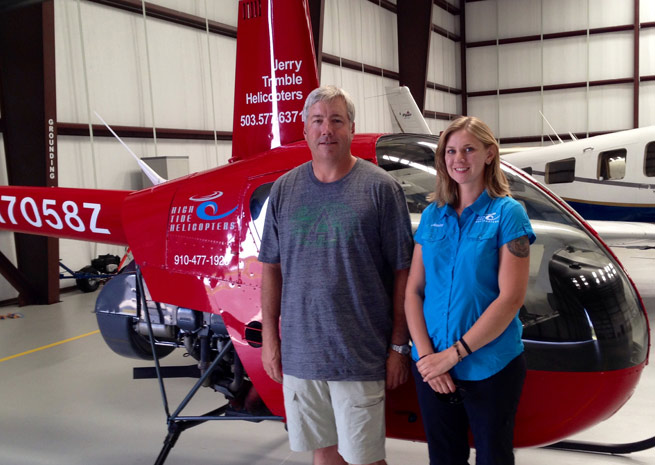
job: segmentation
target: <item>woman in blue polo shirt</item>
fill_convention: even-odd
[[[487,125],[475,117],[462,117],[453,122],[441,135],[436,152],[437,185],[415,235],[416,245],[410,270],[405,301],[406,315],[413,343],[413,371],[429,448],[430,464],[467,465],[469,456],[468,429],[472,430],[476,451],[476,464],[514,464],[513,445],[514,419],[525,378],[526,368],[521,337],[523,328],[517,315],[526,294],[529,272],[529,247],[535,237],[525,210],[511,197],[507,180],[500,167],[498,144]]]

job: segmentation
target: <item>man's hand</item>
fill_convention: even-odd
[[[401,354],[393,350],[389,350],[389,355],[386,364],[386,389],[394,389],[406,382],[409,374],[409,357]]]
[[[265,341],[262,348],[262,360],[264,368],[269,377],[278,383],[282,383],[282,369],[281,360],[280,343],[279,339],[276,341]]]

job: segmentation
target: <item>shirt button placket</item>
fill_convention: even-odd
[[[451,233],[450,237],[451,247],[450,260],[449,264],[450,268],[449,297],[448,305],[443,315],[445,322],[445,332],[443,340],[447,342],[450,332],[450,312],[453,296],[452,294],[453,290],[453,286],[455,279],[454,273],[455,271],[455,266],[457,259],[457,255],[459,251],[459,245],[461,237],[461,230],[457,221],[454,225],[456,235]]]

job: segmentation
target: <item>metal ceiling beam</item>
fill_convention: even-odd
[[[313,39],[317,66],[318,75],[320,83],[322,57],[323,34],[324,14],[324,0],[309,0],[309,5]]]
[[[54,24],[54,0],[46,0],[41,3],[32,3],[9,10],[0,15],[0,98],[3,123],[3,135],[9,184],[32,186],[57,186],[56,106]],[[31,287],[29,291],[19,285],[19,300],[24,303],[48,304],[59,302],[59,244],[58,239],[15,233],[15,241],[18,270]],[[15,272],[3,260],[0,264],[3,273]]]
[[[432,24],[432,14],[433,0],[414,0],[412,1],[402,1],[397,4],[398,52],[399,68],[399,82],[401,86],[407,86],[410,90],[419,109],[423,111],[425,107],[425,101],[429,52]]]
[[[461,103],[461,115],[468,115],[468,104],[467,81],[467,56],[466,31],[465,0],[460,0],[460,10],[459,19],[460,29],[459,33],[461,38],[460,45],[460,67],[461,79],[460,88],[462,92]]]
[[[634,78],[633,87],[633,128],[639,128],[639,102],[640,72],[640,23],[639,19],[640,13],[640,0],[633,0],[634,8],[634,15],[633,48],[633,74]]]

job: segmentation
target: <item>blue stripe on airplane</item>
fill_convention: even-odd
[[[587,220],[648,222],[655,223],[655,208],[651,207],[613,206],[598,204],[591,204],[572,201],[568,201],[569,205],[575,209],[581,216]]]

